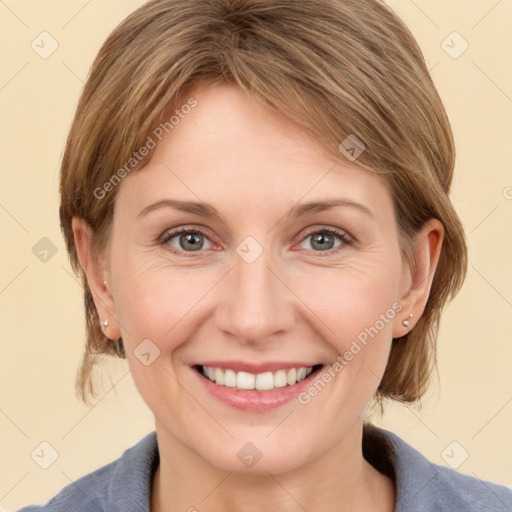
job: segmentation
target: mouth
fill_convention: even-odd
[[[256,391],[261,393],[275,391],[282,389],[292,388],[305,380],[309,380],[325,366],[324,364],[316,364],[312,366],[301,366],[299,365],[286,368],[280,368],[274,371],[266,371],[254,372],[244,371],[213,365],[196,364],[191,367],[202,377],[218,387],[229,388],[233,391],[244,392]]]

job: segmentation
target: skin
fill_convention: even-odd
[[[101,320],[110,319],[104,333],[112,339],[122,335],[132,375],[140,394],[154,414],[161,461],[152,486],[151,510],[161,512],[194,510],[254,512],[268,510],[268,504],[281,511],[337,512],[360,511],[393,512],[397,496],[393,482],[370,465],[362,456],[362,428],[365,411],[378,386],[386,366],[393,337],[401,337],[412,328],[426,306],[443,239],[443,225],[435,218],[426,223],[416,239],[417,266],[410,270],[401,261],[392,198],[381,179],[355,167],[341,155],[337,161],[287,119],[260,109],[233,86],[216,86],[192,91],[199,104],[153,151],[153,158],[146,167],[127,176],[118,187],[111,235],[104,256],[96,259],[91,252],[91,229],[79,218],[72,222],[80,263],[85,270]],[[300,360],[329,364],[346,351],[356,336],[399,301],[403,308],[307,406],[294,400],[266,413],[234,410],[207,393],[189,365],[202,360]],[[144,207],[165,198],[205,202],[217,208],[222,220],[162,207],[138,218]],[[298,202],[343,198],[368,206],[371,216],[353,207],[339,207],[290,219],[285,215]],[[159,244],[159,236],[181,226],[205,231],[200,251],[191,250],[180,236]],[[253,263],[247,263],[235,250],[248,235],[254,238],[264,251]],[[147,367],[133,355],[138,345],[149,337],[161,354]],[[338,228],[354,239],[349,245],[334,235],[326,249],[319,248],[314,235],[327,227]],[[249,440],[260,450],[262,457],[252,468],[242,464],[236,454]],[[413,313],[409,328],[401,324]]]

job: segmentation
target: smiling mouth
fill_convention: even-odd
[[[281,369],[274,372],[264,372],[256,374],[242,371],[236,372],[231,369],[226,369],[217,367],[198,365],[192,367],[202,376],[219,386],[227,387],[236,390],[269,391],[278,388],[284,388],[292,386],[304,380],[311,375],[318,372],[324,365],[318,364],[310,367],[301,367],[286,369]]]

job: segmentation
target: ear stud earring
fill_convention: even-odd
[[[409,327],[410,323],[408,319],[404,320],[403,319],[402,323],[405,327]],[[409,316],[409,318],[412,318],[413,316],[412,312]]]
[[[101,325],[105,327],[109,326],[108,325],[108,319],[104,321],[100,321]]]

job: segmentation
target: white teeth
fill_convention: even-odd
[[[225,370],[224,375],[223,385],[229,387],[236,387],[237,385],[237,373],[230,369],[226,369],[228,370]]]
[[[219,385],[246,390],[257,390],[264,391],[295,384],[305,379],[312,371],[313,367],[306,367],[294,368],[287,370],[283,369],[275,372],[267,372],[256,374],[241,371],[237,372],[231,369],[224,369],[216,367],[202,366],[203,374],[210,380]]]
[[[215,369],[212,367],[203,367],[205,372],[207,376],[210,380],[215,381]]]
[[[272,372],[266,372],[264,373],[257,374],[256,379],[255,388],[259,390],[269,390],[274,388],[274,377]]]
[[[223,370],[220,368],[215,368],[214,371],[214,377],[216,382],[220,382],[223,378]]]
[[[287,371],[285,370],[279,370],[274,373],[274,387],[283,387],[287,385]]]
[[[237,372],[237,387],[240,389],[254,389],[256,376],[252,374],[244,372]],[[216,383],[223,385],[224,384],[222,376],[221,378],[217,378],[217,370],[223,373],[223,369],[216,368],[216,380],[215,378]]]

